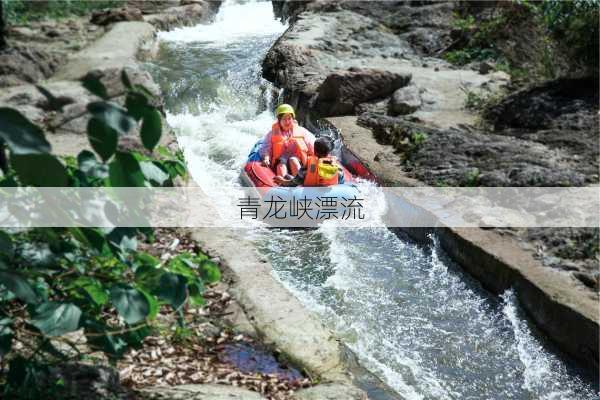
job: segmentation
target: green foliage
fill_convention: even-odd
[[[473,169],[466,173],[463,180],[462,185],[462,186],[473,187],[479,186],[480,172],[478,168],[473,168]]]
[[[4,6],[6,18],[9,24],[23,24],[29,21],[45,19],[58,19],[73,16],[79,16],[88,14],[92,11],[107,8],[119,7],[125,4],[125,0],[96,0],[92,1],[86,0],[50,0],[42,1],[38,0],[34,1],[28,0],[1,0]]]
[[[565,45],[565,48],[570,49],[578,60],[584,63],[597,73],[598,69],[599,34],[600,4],[600,0],[573,0],[569,1],[549,0],[545,0],[539,5],[538,9],[543,16],[546,26],[551,33],[555,37]]]
[[[150,327],[161,306],[167,306],[177,313],[188,304],[203,305],[204,286],[220,279],[220,271],[204,254],[183,253],[165,263],[138,249],[138,240],[152,240],[152,230],[131,228],[98,229],[97,228],[39,228],[11,233],[0,230],[0,355],[10,363],[2,395],[13,398],[37,397],[36,388],[44,387],[40,380],[48,361],[65,358],[64,354],[52,346],[49,339],[82,329],[90,346],[118,358],[130,347],[138,347],[151,331]],[[83,150],[75,157],[60,158],[53,155],[42,130],[15,110],[3,108],[0,113],[0,138],[6,142],[12,169],[0,179],[0,185],[67,186],[172,186],[174,179],[187,173],[181,151],[174,154],[164,147],[157,147],[162,131],[160,114],[152,104],[149,92],[141,87],[132,85],[127,76],[122,76],[129,101],[124,108],[111,102],[109,98],[89,104],[87,108],[92,117],[87,132],[93,151]],[[148,151],[144,154],[117,148],[116,139],[136,128],[140,128],[141,140]],[[86,81],[86,87],[100,94],[106,93],[100,81]],[[13,353],[12,343],[15,337],[31,348]]]

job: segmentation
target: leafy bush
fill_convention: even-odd
[[[563,43],[567,49],[570,49],[578,60],[586,65],[597,74],[599,59],[598,53],[600,44],[599,37],[600,0],[573,0],[569,1],[549,0],[545,0],[540,4],[539,9],[543,16],[547,27],[554,37]]]
[[[62,335],[82,329],[90,347],[104,352],[110,357],[119,357],[130,347],[140,346],[144,337],[151,333],[151,323],[162,306],[170,307],[183,325],[182,309],[186,304],[203,305],[204,285],[220,280],[219,268],[203,254],[183,253],[165,262],[137,249],[137,239],[153,240],[152,229],[124,228],[104,229],[80,228],[40,228],[24,231],[0,231],[0,358],[9,364],[9,371],[4,380],[3,397],[20,398],[37,397],[45,365],[67,359],[65,352],[53,344],[59,341],[77,351],[77,347]],[[160,160],[144,154],[117,149],[117,137],[136,127],[140,127],[141,141],[149,153],[155,150],[162,134],[161,115],[151,103],[151,95],[142,87],[133,85],[124,72],[121,79],[127,90],[124,108],[110,101],[100,80],[88,80],[84,86],[104,99],[87,105],[87,110],[92,116],[86,129],[90,144],[95,153],[85,149],[76,157],[66,158],[66,163],[50,153],[50,146],[42,130],[14,109],[0,107],[0,140],[8,148],[10,164],[0,182],[4,186],[168,186],[173,184],[173,179],[186,173],[181,155],[173,155],[163,148],[159,148]],[[21,347],[17,355],[12,347],[17,340]],[[40,88],[51,103],[53,99],[49,92]],[[0,145],[0,154],[4,154],[4,145]]]

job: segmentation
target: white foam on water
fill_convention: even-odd
[[[522,384],[523,388],[539,398],[544,400],[565,399],[585,399],[600,395],[592,391],[576,392],[575,388],[581,388],[581,382],[565,380],[567,370],[562,362],[554,355],[545,350],[541,343],[533,336],[527,322],[520,315],[518,303],[515,293],[512,289],[507,291],[501,296],[504,302],[503,313],[512,326],[515,340],[514,347],[524,368],[523,374],[524,380]]]
[[[207,47],[225,47],[229,45],[246,41],[254,37],[265,37],[281,35],[287,27],[274,18],[271,1],[259,2],[237,3],[230,1],[226,1],[222,5],[213,23],[208,25],[198,25],[190,27],[177,28],[168,32],[160,32],[158,37],[162,40],[184,43],[201,42]]]

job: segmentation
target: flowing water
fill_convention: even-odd
[[[434,237],[432,246],[421,246],[384,228],[350,229],[326,224],[316,230],[255,229],[248,233],[258,248],[271,259],[274,275],[310,309],[317,313],[358,356],[361,363],[406,399],[591,399],[598,396],[598,381],[577,368],[549,344],[526,319],[513,293],[508,290],[499,300],[483,290],[443,254]],[[147,66],[165,93],[169,122],[176,130],[193,178],[209,196],[235,195],[239,182],[239,173],[253,144],[266,133],[273,119],[272,113],[263,109],[265,104],[273,103],[271,87],[260,77],[262,57],[287,27],[274,19],[270,2],[225,2],[213,23],[160,34],[161,46],[158,59]]]

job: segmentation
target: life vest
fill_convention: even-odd
[[[339,167],[335,156],[331,156],[320,158],[313,156],[307,157],[306,172],[303,185],[312,187],[317,186],[331,186],[339,183]]]
[[[273,166],[277,165],[278,160],[285,152],[290,153],[299,159],[302,166],[306,165],[308,154],[308,148],[305,140],[304,129],[300,127],[294,122],[291,136],[283,136],[278,120],[272,125],[271,144]]]

